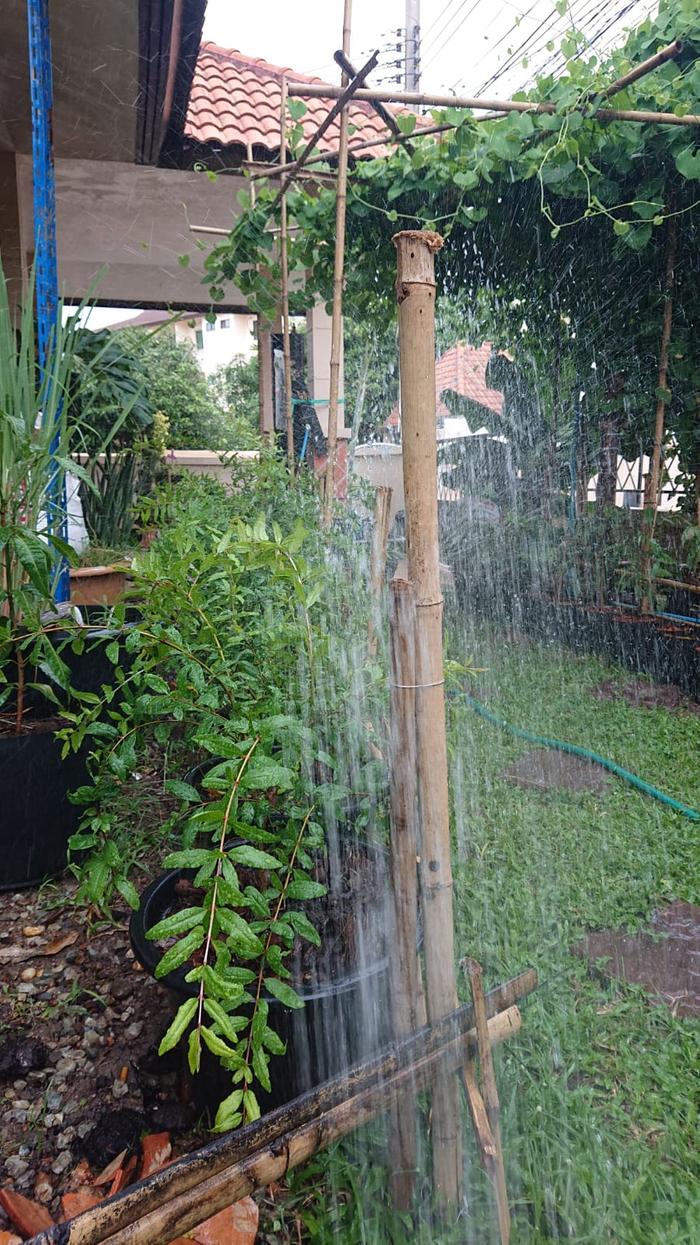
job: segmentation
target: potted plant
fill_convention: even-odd
[[[322,738],[329,709],[335,723],[342,723],[342,702],[334,706],[328,687],[317,687],[327,642],[322,616],[331,598],[328,567],[304,556],[315,536],[296,522],[284,533],[277,522],[246,524],[230,514],[250,501],[205,481],[187,481],[171,495],[169,522],[149,552],[137,558],[134,574],[144,614],[127,639],[133,667],[110,707],[110,736],[75,846],[92,854],[80,871],[82,899],[105,903],[113,885],[136,906],[131,939],[141,962],[179,996],[177,1013],[160,1046],[164,1052],[184,1041],[196,1087],[211,1084],[196,1096],[219,1105],[214,1126],[223,1130],[255,1117],[261,1106],[294,1092],[293,1069],[301,1063],[299,1042],[311,1051],[314,1015],[321,1006],[336,1019],[324,1027],[336,1049],[316,1052],[307,1073],[312,1079],[332,1067],[321,1055],[348,1062],[370,1035],[358,1033],[354,1046],[349,1019],[358,1017],[357,991],[383,987],[387,966],[379,935],[360,934],[359,921],[373,922],[386,887],[382,852],[356,838],[357,809],[342,810],[348,794]],[[163,830],[176,831],[175,850],[165,854],[166,874],[154,880],[139,899],[127,875],[131,849],[119,818],[118,786],[128,780],[148,737],[168,745],[168,755],[205,756],[203,780],[168,779],[165,787],[182,801],[182,815]],[[325,956],[335,938],[333,921],[351,914],[358,935],[345,955]],[[357,948],[365,941],[371,963],[362,968]],[[285,1044],[293,1039],[294,1050],[285,1064]],[[84,720],[76,730],[76,743],[87,728]],[[307,1005],[298,1025],[291,1017]],[[313,947],[314,964],[302,948]]]
[[[9,304],[5,279],[0,270],[0,781],[3,793],[3,815],[0,833],[0,888],[7,889],[36,882],[65,866],[67,841],[79,817],[67,794],[85,778],[85,750],[68,750],[59,735],[69,706],[97,701],[94,679],[108,670],[91,656],[82,671],[80,657],[93,647],[89,634],[68,615],[57,613],[52,599],[59,560],[73,558],[72,551],[46,517],[53,511],[65,471],[83,472],[69,460],[82,429],[74,420],[70,399],[77,335],[77,318],[64,325],[58,315],[44,367],[40,370],[36,355],[32,285],[16,328]]]

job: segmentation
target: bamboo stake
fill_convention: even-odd
[[[392,492],[391,487],[379,485],[375,490],[375,504],[371,554],[370,577],[373,614],[370,618],[368,628],[368,655],[373,658],[377,650],[377,637],[375,619],[379,614],[381,607],[385,575]]]
[[[493,1139],[494,1151],[487,1164],[495,1188],[499,1228],[502,1245],[509,1245],[511,1224],[500,1130],[500,1107],[487,1020],[481,966],[474,960],[467,957],[466,966],[468,971],[473,1002],[486,1115]]]
[[[599,94],[603,98],[609,98],[620,92],[633,83],[676,56],[683,50],[683,44],[681,40],[676,40],[641,63],[619,79],[614,82]]]
[[[393,910],[393,951],[390,961],[391,1000],[396,1037],[416,1031],[419,1027],[422,990],[417,953],[417,837],[416,814],[415,649],[415,600],[411,583],[394,577],[391,587],[391,671],[390,839]],[[390,1183],[394,1205],[401,1211],[411,1206],[417,1158],[415,1101],[413,1092],[409,1092],[398,1100],[392,1114],[390,1145]]]
[[[659,495],[661,472],[661,461],[664,437],[666,399],[663,395],[667,387],[669,347],[672,327],[673,305],[678,229],[678,217],[672,214],[668,220],[668,229],[664,286],[664,306],[659,357],[658,384],[658,395],[655,416],[655,426],[652,456],[645,491],[645,528],[641,569],[645,587],[640,605],[641,613],[648,613],[650,609],[651,585],[651,543],[653,539]]]
[[[681,589],[689,592],[692,594],[700,594],[700,585],[694,585],[668,578],[654,577],[654,581],[664,586],[672,587],[677,589]]]
[[[372,89],[362,88],[356,92],[355,99],[372,103],[376,101],[404,105],[452,108],[483,111],[509,112],[556,113],[557,105],[548,101],[538,102],[491,99],[474,97],[404,92],[388,89]],[[672,114],[647,111],[598,108],[590,112],[590,117],[603,121],[629,121],[644,124],[663,124],[687,126],[700,126],[700,115],[690,114],[679,116]],[[290,82],[288,88],[291,96],[307,98],[338,98],[339,88],[324,84]]]
[[[409,154],[413,154],[414,149],[410,143],[409,138],[402,133],[394,116],[379,101],[373,101],[372,107],[376,113],[397,141],[404,144]],[[333,58],[343,71],[350,77],[354,77],[357,72],[350,61],[342,51],[336,51]]]
[[[336,208],[331,341],[330,376],[327,439],[327,454],[323,508],[323,519],[325,527],[330,525],[335,488],[335,474],[337,454],[337,433],[341,355],[342,351],[342,301],[343,293],[348,154],[348,110],[345,106],[340,113],[340,122]],[[349,58],[350,49],[352,0],[344,0],[342,51]],[[343,87],[347,86],[347,75],[343,73],[342,78]]]
[[[285,422],[287,442],[287,460],[291,481],[294,479],[295,466],[293,436],[293,399],[290,332],[289,323],[289,285],[288,252],[287,209],[286,196],[283,196],[281,205],[280,236],[281,287],[284,371]],[[288,92],[286,76],[281,77],[280,134],[280,163],[284,165],[286,158],[286,113]]]
[[[414,1085],[419,1090],[428,1085],[440,1066],[453,1070],[476,1049],[476,1032],[472,1030],[437,1051],[425,1056],[413,1068],[399,1072],[384,1085],[378,1085],[338,1104],[325,1114],[288,1133],[258,1152],[248,1155],[200,1183],[197,1187],[174,1197],[111,1235],[99,1238],[101,1245],[166,1245],[255,1190],[283,1179],[289,1171],[306,1161],[319,1151],[366,1123],[385,1107],[387,1097],[403,1092]],[[94,1211],[33,1237],[31,1245],[75,1245],[74,1229]],[[489,1028],[491,1042],[503,1041],[519,1032],[522,1020],[516,1006],[492,1019]]]
[[[421,831],[421,868],[428,1019],[433,1022],[453,1010],[457,1003],[454,957],[452,886],[442,644],[443,601],[440,587],[437,500],[435,357],[435,295],[434,252],[443,245],[439,234],[407,230],[394,236],[397,253],[403,464],[409,575],[416,594],[416,716],[418,785]],[[433,1093],[433,1160],[435,1185],[444,1204],[456,1206],[462,1193],[460,1102],[451,1077],[437,1079]]]
[[[270,209],[270,214],[273,214],[281,199],[307,162],[319,140],[326,132],[338,114],[342,112],[360,86],[376,66],[379,53],[375,52],[366,63],[361,70],[346,74],[344,80],[348,82],[347,86],[309,140],[301,154],[291,165],[286,166],[289,171],[288,176],[282,184],[276,197]]]
[[[215,1176],[279,1144],[282,1138],[328,1112],[341,1103],[373,1088],[379,1089],[400,1072],[411,1068],[415,1062],[442,1049],[472,1029],[474,1017],[473,1007],[467,1004],[438,1025],[423,1029],[373,1060],[331,1080],[241,1129],[218,1138],[198,1150],[175,1161],[168,1167],[76,1217],[69,1225],[59,1225],[35,1238],[31,1245],[99,1245],[132,1224],[189,1192],[194,1194]],[[530,969],[490,991],[485,999],[490,1020],[499,1015],[501,1028],[518,1012],[514,1003],[537,988],[537,973]]]

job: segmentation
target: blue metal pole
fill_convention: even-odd
[[[32,123],[34,247],[35,251],[35,289],[39,366],[43,372],[57,326],[58,308],[58,279],[57,270],[55,184],[52,125],[53,93],[48,0],[27,0],[29,59]],[[67,537],[67,506],[64,474],[56,468],[49,482],[47,509],[47,530],[65,541]],[[70,599],[70,584],[67,564],[63,558],[58,558],[54,594],[57,604]],[[52,450],[57,449],[57,438],[52,445]]]

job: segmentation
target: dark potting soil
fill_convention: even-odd
[[[339,874],[330,879],[328,861],[320,858],[312,872],[314,879],[329,887],[325,897],[302,903],[290,903],[289,907],[304,911],[319,934],[322,946],[318,947],[298,936],[287,961],[292,983],[299,987],[323,983],[355,972],[364,957],[381,958],[386,954],[386,924],[382,917],[386,885],[381,854],[374,856],[360,843],[342,848],[342,865]],[[163,913],[164,917],[201,901],[204,892],[195,888],[189,879],[183,877],[175,884],[173,901]],[[240,889],[251,885],[263,891],[268,883],[265,874],[258,871],[238,868]],[[155,944],[164,951],[177,940],[168,938]],[[255,920],[253,912],[242,908],[241,913],[245,919]],[[273,943],[282,941],[273,935]]]
[[[43,734],[55,732],[68,724],[64,719],[53,717],[41,717],[31,712],[23,714],[21,730],[17,733],[15,715],[0,714],[0,737],[14,737],[32,734]]]
[[[653,914],[649,929],[633,933],[617,930],[591,933],[573,948],[573,952],[598,968],[598,961],[606,961],[600,970],[604,976],[642,986],[679,1017],[700,1016],[700,907],[680,900]]]
[[[532,749],[524,753],[507,767],[500,776],[504,781],[524,789],[564,791],[588,791],[602,794],[610,784],[610,775],[599,766],[576,756],[547,749]]]

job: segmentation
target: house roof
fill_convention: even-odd
[[[136,316],[106,325],[110,331],[114,331],[129,328],[144,328],[154,326],[168,322],[186,322],[190,319],[201,319],[203,312],[189,311],[172,312],[156,309],[146,309]]]
[[[262,148],[271,153],[278,151],[280,144],[281,81],[284,75],[291,81],[322,82],[319,78],[301,74],[292,68],[275,66],[260,58],[247,56],[236,50],[224,49],[211,42],[203,42],[200,48],[191,89],[184,131],[185,138],[204,144],[238,145]],[[349,121],[355,128],[353,140],[366,141],[377,138],[377,155],[386,136],[386,128],[369,103],[357,102],[349,105]],[[301,122],[306,140],[310,138],[335,102],[332,98],[313,98],[306,101],[307,111]],[[319,152],[337,152],[339,137],[339,122],[336,118],[318,144]]]
[[[435,371],[438,419],[449,416],[449,410],[441,396],[447,392],[452,392],[500,415],[503,408],[503,395],[500,391],[489,388],[486,382],[486,369],[492,349],[491,342],[486,342],[477,348],[460,341],[447,350],[436,362]],[[399,407],[394,407],[387,421],[388,426],[399,426]]]

